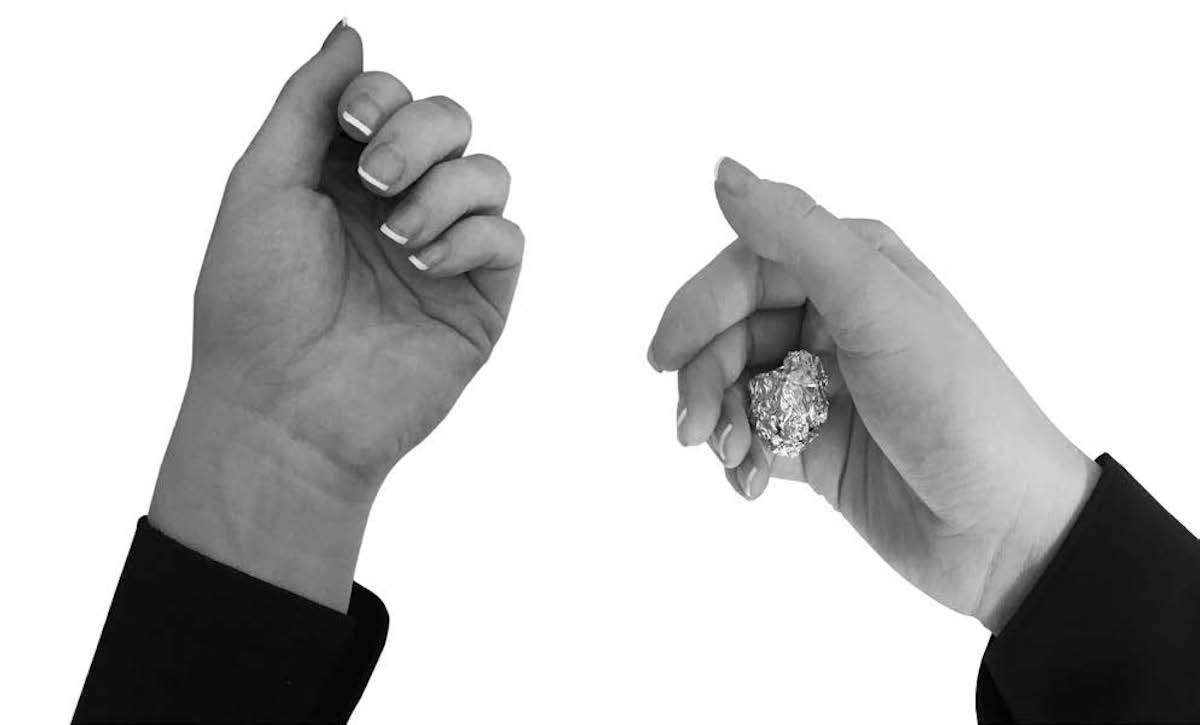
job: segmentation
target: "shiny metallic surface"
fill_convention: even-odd
[[[817,437],[820,427],[828,417],[829,405],[827,396],[828,376],[819,358],[805,349],[788,353],[781,367],[754,376],[750,381],[750,418],[756,434],[769,450],[776,455],[796,457]]]

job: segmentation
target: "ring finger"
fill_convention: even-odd
[[[415,252],[436,239],[460,218],[473,214],[496,215],[502,213],[509,191],[510,177],[502,163],[490,156],[480,154],[455,159],[437,164],[421,177],[401,201],[379,230],[383,235]]]

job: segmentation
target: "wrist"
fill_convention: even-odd
[[[998,549],[975,616],[995,635],[999,634],[1033,588],[1059,549],[1094,489],[1101,472],[1100,466],[1077,449],[1064,464],[1047,467],[1050,471],[1045,480],[1036,482],[1028,487],[1021,515]]]
[[[341,612],[347,609],[358,554],[375,489],[278,424],[248,409],[189,385],[156,485],[149,511],[149,522],[165,534],[208,557]]]

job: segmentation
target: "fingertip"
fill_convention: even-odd
[[[360,165],[357,170],[358,173],[361,179],[372,187],[378,192],[386,193],[389,189],[389,185],[380,180],[366,170]]]
[[[343,17],[328,34],[321,47],[322,52],[333,50],[356,55],[361,66],[362,46],[362,39],[358,31],[349,24],[348,18]]]
[[[369,138],[373,132],[370,125],[360,118],[360,116],[366,117],[367,113],[363,113],[361,109],[354,109],[358,112],[356,113],[348,109],[342,112],[341,119],[352,128],[356,130],[365,138]]]
[[[656,360],[653,340],[649,346],[646,353],[647,361],[650,366],[654,371],[659,373],[663,372],[663,368],[658,364]]]
[[[760,497],[767,487],[768,477],[763,469],[756,463],[752,463],[747,471],[743,482],[744,496],[749,500],[753,501]]]
[[[348,19],[345,16],[338,21],[326,36],[322,44],[322,48],[328,47],[332,41],[336,38],[339,33],[349,26]]]
[[[745,460],[750,448],[750,441],[751,433],[744,417],[740,420],[734,421],[731,429],[725,440],[723,447],[726,465],[732,467],[738,466]]]
[[[718,192],[723,192],[736,198],[744,196],[749,192],[751,185],[760,179],[748,168],[730,157],[722,157],[718,160],[715,170],[715,182]]]
[[[725,477],[727,481],[733,489],[740,497],[745,498],[745,494],[742,487],[738,474],[738,470],[735,468],[725,469]]]

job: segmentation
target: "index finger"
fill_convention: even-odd
[[[657,371],[681,369],[716,337],[760,309],[773,309],[802,306],[806,300],[801,287],[783,266],[760,257],[744,243],[735,240],[678,290],[664,311],[648,351],[648,361]]]

